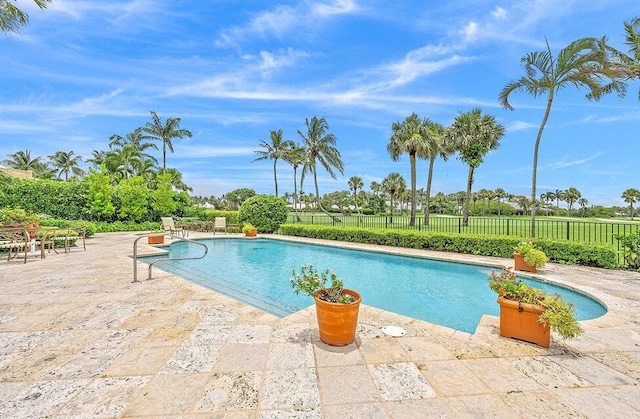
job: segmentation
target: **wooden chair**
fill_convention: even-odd
[[[217,230],[222,230],[226,235],[227,233],[227,229],[226,218],[224,217],[215,217],[213,231],[214,236]]]
[[[17,257],[19,253],[24,253],[24,263],[26,263],[28,254],[30,250],[30,237],[25,227],[21,226],[17,227],[3,227],[0,228],[0,249],[7,250],[7,262]]]

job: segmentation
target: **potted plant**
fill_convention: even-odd
[[[149,232],[148,239],[148,244],[164,244],[164,230],[157,230]]]
[[[533,240],[531,239],[525,241],[521,241],[518,245],[514,247],[514,270],[528,271],[534,273],[548,262],[548,258],[543,251],[536,249]]]
[[[564,300],[557,294],[549,295],[539,289],[526,285],[521,281],[517,279],[515,274],[509,267],[503,267],[501,273],[492,272],[489,276],[489,287],[499,295],[497,302],[500,306],[500,336],[514,338],[537,344],[544,347],[549,347],[550,337],[550,330],[556,332],[564,339],[574,338],[582,334],[583,330],[576,318],[574,305]]]
[[[242,228],[242,232],[248,237],[255,237],[257,234],[257,228],[255,227],[250,223],[245,223]]]
[[[311,264],[302,266],[298,274],[294,268],[290,279],[293,290],[297,295],[301,292],[314,297],[316,308],[320,338],[324,343],[335,346],[343,346],[352,343],[355,338],[361,295],[357,292],[343,287],[343,280],[337,277],[336,273],[329,268],[320,273]],[[330,280],[330,286],[327,285]]]

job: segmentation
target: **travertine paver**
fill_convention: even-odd
[[[249,418],[311,418],[526,417],[640,417],[640,273],[548,264],[540,276],[594,294],[610,308],[602,318],[584,322],[585,336],[568,342],[554,339],[548,349],[498,336],[498,318],[485,316],[473,335],[362,305],[356,343],[334,348],[319,341],[313,306],[281,319],[154,268],[154,280],[132,283],[132,247],[136,233],[100,234],[88,240],[86,252],[75,248],[69,254],[48,254],[46,260],[31,258],[27,263],[0,261],[0,417],[110,418],[114,417]],[[392,248],[390,252],[498,266],[511,262],[502,259]],[[405,327],[406,336],[391,339],[380,331],[385,324]],[[146,265],[139,263],[139,276],[146,274]],[[343,247],[378,249],[347,243]],[[141,243],[141,252],[154,249]],[[192,233],[192,237],[211,236]]]

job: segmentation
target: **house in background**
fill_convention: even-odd
[[[29,170],[21,170],[10,168],[3,166],[0,165],[0,172],[6,173],[8,175],[12,177],[19,178],[29,179],[33,178],[33,172]]]

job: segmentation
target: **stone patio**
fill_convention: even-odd
[[[99,234],[87,241],[87,251],[76,249],[67,254],[47,254],[46,259],[32,258],[27,262],[0,260],[0,418],[52,417],[73,418],[154,417],[193,418],[361,418],[476,417],[640,417],[640,273],[549,264],[538,276],[586,291],[606,304],[610,311],[600,318],[582,322],[586,332],[582,338],[565,342],[553,339],[549,349],[498,336],[498,318],[486,315],[473,335],[365,306],[361,307],[356,343],[338,349],[319,342],[313,306],[281,319],[154,268],[154,280],[133,283],[131,252],[136,233]],[[498,266],[512,263],[504,259],[348,244],[344,246]],[[396,339],[382,334],[381,326],[401,325],[408,333]],[[139,277],[145,278],[146,265],[139,263]],[[152,250],[141,242],[140,251]]]

